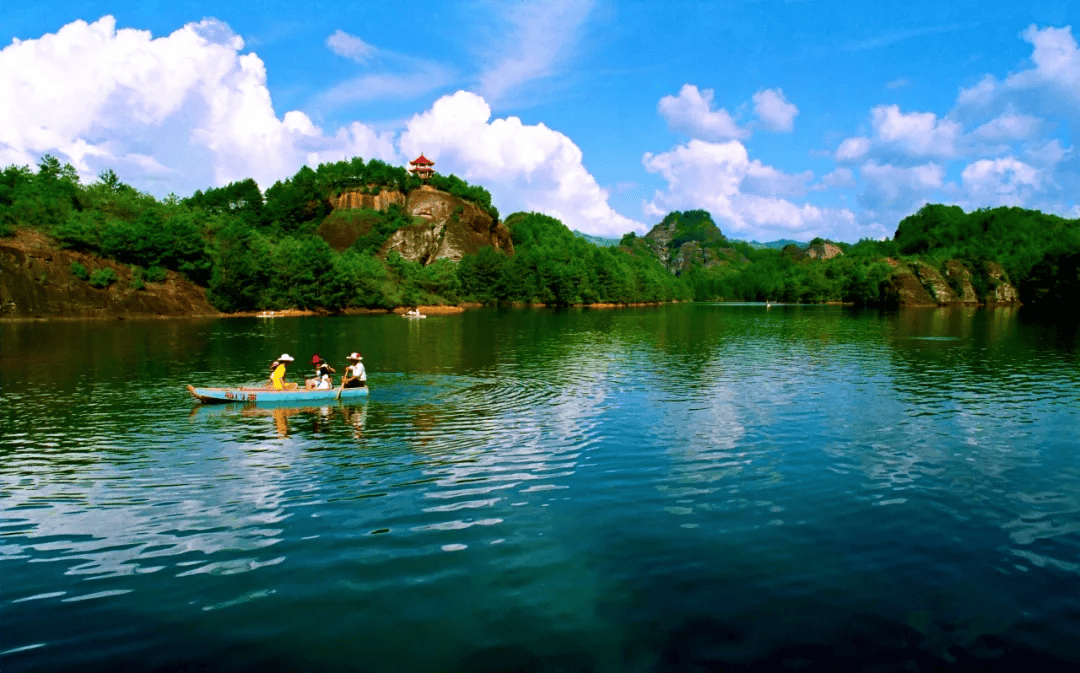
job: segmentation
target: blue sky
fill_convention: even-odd
[[[34,2],[0,9],[0,165],[33,163],[46,151],[74,164],[88,180],[108,166],[139,188],[162,197],[254,176],[264,188],[307,164],[359,155],[401,164],[422,151],[446,171],[489,188],[500,211],[535,210],[555,215],[577,230],[604,235],[646,230],[673,209],[705,208],[729,236],[761,240],[823,236],[846,241],[891,235],[900,219],[929,202],[956,203],[968,209],[1014,204],[1079,217],[1080,160],[1074,151],[1080,107],[1080,60],[1071,5],[1065,2],[933,2],[873,3],[818,0],[725,2],[525,2],[293,3],[267,2]]]

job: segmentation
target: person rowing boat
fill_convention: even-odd
[[[362,357],[359,353],[355,352],[346,358],[352,364],[346,368],[343,377],[343,388],[365,387],[366,383],[366,370],[362,362]]]
[[[362,388],[366,389],[366,371],[362,363],[362,356],[357,352],[353,352],[346,359],[354,364],[347,366],[343,375],[341,385],[338,389],[335,398],[339,400],[345,388]]]

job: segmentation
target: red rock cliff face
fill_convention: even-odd
[[[6,318],[63,317],[109,318],[147,316],[207,316],[220,314],[207,301],[204,290],[170,270],[162,283],[146,283],[144,289],[136,290],[131,287],[131,271],[129,266],[84,253],[59,249],[52,240],[35,231],[19,230],[14,237],[0,238],[0,315]],[[91,272],[110,267],[120,279],[107,288],[99,289],[72,275],[71,262],[79,262]]]
[[[378,254],[384,257],[391,251],[396,251],[404,258],[427,265],[438,259],[460,260],[463,255],[472,254],[488,246],[512,255],[513,249],[510,233],[502,224],[494,220],[488,213],[472,203],[428,186],[424,186],[405,195],[395,191],[382,191],[377,196],[348,191],[330,201],[334,209],[355,208],[367,208],[382,210],[393,204],[402,205],[408,215],[422,219],[423,223],[405,227],[392,234]]]
[[[391,205],[395,204],[404,206],[406,199],[405,195],[397,191],[382,190],[376,195],[367,194],[354,191],[342,193],[336,197],[330,197],[330,204],[335,210],[352,208],[357,209],[364,208],[376,210],[384,210]]]
[[[828,260],[838,256],[843,256],[843,251],[837,246],[830,241],[823,241],[825,242],[813,243],[808,246],[805,252],[806,256],[812,259]]]
[[[1008,280],[1003,269],[998,263],[985,262],[984,274],[991,286],[989,293],[981,299],[974,290],[971,280],[973,272],[959,260],[947,261],[940,270],[923,261],[905,262],[887,257],[886,261],[894,270],[889,282],[889,291],[898,306],[926,307],[953,305],[1007,305],[1020,303],[1018,291]]]

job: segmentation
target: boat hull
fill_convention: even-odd
[[[202,403],[268,403],[283,402],[302,403],[357,399],[368,395],[368,386],[342,389],[338,398],[338,389],[326,390],[280,390],[264,388],[201,388],[188,385],[187,390]]]

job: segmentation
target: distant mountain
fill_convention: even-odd
[[[582,238],[595,245],[602,247],[610,247],[618,245],[621,239],[617,238],[611,238],[589,235],[575,230],[572,232],[576,237]]]
[[[749,241],[748,244],[752,247],[758,249],[766,248],[773,249],[781,249],[788,245],[796,245],[804,249],[808,244],[804,242],[797,241],[790,239],[781,239],[779,240],[763,243],[756,241]]]

